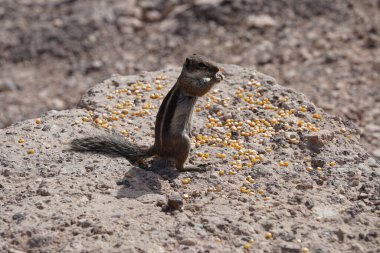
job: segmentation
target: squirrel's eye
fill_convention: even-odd
[[[198,67],[201,69],[207,68],[207,66],[203,63],[198,63]]]

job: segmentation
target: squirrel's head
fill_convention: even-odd
[[[213,80],[214,83],[219,82],[223,80],[223,75],[219,72],[221,72],[221,69],[212,61],[206,57],[201,55],[194,54],[191,56],[186,58],[184,65],[183,64],[182,75],[183,75],[187,78],[199,80],[208,79]]]

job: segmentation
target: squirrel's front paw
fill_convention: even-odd
[[[223,80],[224,80],[224,78],[223,74],[219,73],[216,73],[215,77],[213,78],[215,79],[219,82]]]

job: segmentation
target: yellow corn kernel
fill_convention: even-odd
[[[317,113],[314,113],[313,116],[313,118],[317,119],[321,119],[321,115]]]
[[[123,135],[128,135],[130,133],[126,130],[122,130],[120,133]]]
[[[21,137],[18,141],[18,143],[22,144],[26,142],[26,140],[22,138]]]
[[[250,191],[245,187],[241,187],[240,192],[243,193],[247,193]]]
[[[164,86],[160,84],[156,84],[155,87],[156,90],[160,90],[164,88]]]
[[[27,154],[31,154],[29,155],[35,154],[36,151],[33,149],[28,149],[27,152]]]
[[[224,154],[217,154],[217,157],[220,158],[225,158],[227,156]]]
[[[273,237],[272,233],[268,232],[266,233],[265,234],[265,238],[268,239],[272,239]]]
[[[261,196],[262,195],[265,193],[265,190],[263,189],[259,189],[258,192]]]
[[[82,117],[82,121],[84,122],[88,122],[92,120],[91,119],[87,117]]]
[[[336,162],[334,161],[332,161],[328,164],[332,167],[336,165]]]
[[[145,91],[151,91],[151,86],[149,84],[144,87]]]
[[[37,118],[35,121],[36,124],[41,124],[42,122],[41,118]]]
[[[312,172],[313,170],[313,168],[312,167],[308,167],[305,169],[309,172]]]
[[[250,243],[246,243],[244,246],[244,250],[249,250],[251,248],[251,244]]]
[[[191,178],[184,178],[181,180],[182,184],[188,184],[192,181]]]

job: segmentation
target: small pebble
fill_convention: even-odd
[[[168,196],[167,205],[167,207],[168,211],[179,210],[181,210],[183,206],[183,201],[182,197],[178,194],[177,193],[173,193]]]

